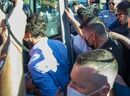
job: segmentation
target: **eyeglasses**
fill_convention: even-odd
[[[115,3],[111,2],[107,4],[111,5],[111,3],[114,7]]]

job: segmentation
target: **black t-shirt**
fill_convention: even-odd
[[[129,32],[127,26],[128,26],[127,22],[126,24],[121,24],[118,19],[116,20],[109,26],[109,30],[123,35],[125,36],[129,36],[128,35]]]
[[[116,59],[118,63],[118,71],[119,75],[121,75],[124,79],[125,69],[124,56],[124,52],[123,54],[124,50],[123,52],[123,46],[120,44],[121,43],[116,40],[110,37],[109,38],[109,39],[104,45],[99,48],[104,49],[105,49],[109,51],[113,54]]]

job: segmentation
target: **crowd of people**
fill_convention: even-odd
[[[26,21],[23,39],[28,45],[30,50],[29,53],[30,56],[29,61],[27,68],[28,69],[28,73],[25,73],[26,89],[26,96],[33,96],[37,95],[44,96],[130,96],[130,73],[129,69],[130,67],[129,63],[130,49],[130,0],[125,0],[121,1],[115,8],[114,0],[109,0],[108,4],[109,10],[103,10],[99,11],[95,1],[93,0],[88,0],[88,6],[84,6],[78,3],[73,2],[73,9],[65,9],[65,13],[70,21],[71,25],[75,30],[76,34],[72,34],[73,45],[73,49],[76,54],[74,63],[72,69],[70,64],[66,45],[61,42],[62,41],[49,39],[46,35],[47,26],[42,13],[36,14],[31,15],[33,16],[28,16]],[[2,20],[4,16],[0,8],[0,13],[3,17],[0,16],[0,46],[3,38],[1,34],[4,29],[5,31],[5,26],[3,24]],[[15,27],[10,30],[15,31]],[[30,78],[27,77],[29,72]],[[33,88],[29,87],[33,85]],[[94,9],[91,8],[94,7]]]

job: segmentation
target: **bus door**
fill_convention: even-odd
[[[49,38],[53,39],[57,39],[62,41],[67,47],[69,56],[70,64],[73,64],[74,63],[73,52],[72,41],[70,31],[69,25],[69,21],[65,14],[64,9],[68,7],[68,1],[66,0],[25,0],[25,3],[28,3],[30,6],[32,13],[36,13],[43,12],[40,14],[43,14],[44,19],[47,25],[47,29],[46,34]]]

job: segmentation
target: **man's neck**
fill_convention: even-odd
[[[97,44],[96,48],[99,48],[105,44],[108,40],[108,36],[104,37],[99,37],[99,40],[97,40]]]
[[[44,38],[45,37],[38,37],[36,38],[32,38],[32,41],[33,45],[34,45],[40,41],[40,40]]]

